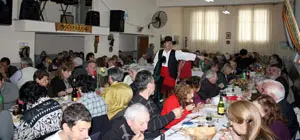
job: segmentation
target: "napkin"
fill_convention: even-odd
[[[214,127],[195,127],[193,128],[186,128],[184,129],[185,137],[191,136],[192,140],[212,140],[214,137],[216,133],[216,128]]]

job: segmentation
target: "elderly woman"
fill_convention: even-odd
[[[53,93],[55,97],[59,96],[64,96],[68,94],[72,93],[73,89],[71,86],[71,84],[69,82],[69,77],[71,76],[73,68],[73,63],[71,62],[63,62],[59,68],[58,68],[56,76],[52,79],[50,85]]]
[[[26,110],[22,114],[20,122],[20,125],[17,130],[17,134],[14,139],[23,140],[43,139],[59,130],[60,128],[60,122],[62,115],[62,110],[60,104],[56,101],[47,97],[47,89],[41,86],[33,81],[29,81],[24,84],[21,88],[19,92],[21,100],[27,104]]]
[[[183,83],[181,83],[175,86],[174,94],[167,98],[165,102],[162,110],[161,115],[166,115],[172,111],[174,109],[180,107],[185,108],[181,117],[172,121],[167,125],[166,124],[165,128],[168,129],[180,122],[189,114],[193,112],[192,111],[195,107],[194,101],[193,100],[194,94],[194,90],[190,85]]]
[[[232,74],[233,72],[233,67],[229,64],[228,63],[224,65],[220,73],[218,73],[218,79],[217,83],[219,84],[223,84],[225,89],[226,87],[227,89],[227,86],[233,83],[235,78],[236,77]]]
[[[230,122],[232,126],[232,130],[230,131],[233,140],[242,140],[240,139],[249,140],[274,140],[275,138],[274,134],[272,132],[262,121],[259,111],[256,106],[252,103],[248,101],[237,101],[231,104],[228,109],[227,111],[227,115]],[[228,137],[225,136],[220,139],[224,140],[228,140]]]

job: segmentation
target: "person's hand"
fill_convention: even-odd
[[[234,128],[230,128],[230,135],[231,135],[233,140],[242,140],[241,136],[239,136],[239,135],[234,132],[236,131],[231,130]]]
[[[201,103],[196,104],[198,105],[193,109],[193,112],[199,112],[204,106],[204,104],[200,102]]]
[[[58,91],[58,95],[59,97],[67,95],[68,94],[64,91],[60,91],[59,93]]]
[[[224,133],[223,132],[222,136],[220,136],[219,140],[230,140],[230,138]]]
[[[133,140],[144,140],[144,136],[143,133],[139,132],[141,133],[136,134],[132,139]]]
[[[175,119],[177,119],[181,117],[183,112],[183,111],[182,107],[178,107],[180,108],[176,108],[171,111],[175,114]]]
[[[184,108],[188,111],[190,111],[194,109],[195,108],[195,104],[190,104],[188,105]]]
[[[229,84],[232,84],[236,82],[236,81],[237,80],[233,79],[229,81]]]
[[[197,55],[197,58],[201,60],[204,60],[206,58],[203,56]]]
[[[209,98],[204,102],[207,104],[211,103],[211,99]]]
[[[221,83],[217,86],[221,89],[223,89],[225,87],[223,83]]]
[[[69,94],[73,92],[73,88],[68,88],[67,90],[66,88],[66,93]]]
[[[101,93],[100,89],[97,89],[96,92],[97,95],[101,95]]]

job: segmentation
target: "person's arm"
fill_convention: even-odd
[[[21,79],[21,75],[22,75],[20,70],[16,72],[10,77],[10,81],[14,84],[17,85],[17,82]]]
[[[173,111],[170,112],[164,116],[159,115],[161,114],[156,114],[150,118],[150,121],[148,123],[148,128],[147,130],[151,132],[152,131],[160,130],[160,129],[164,127],[173,120],[175,119],[175,113],[174,115]]]
[[[192,53],[183,52],[180,50],[176,50],[175,55],[176,59],[179,60],[190,61],[194,61],[196,59],[196,55]]]

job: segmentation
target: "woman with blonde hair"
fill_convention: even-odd
[[[237,101],[231,104],[227,110],[227,114],[228,118],[231,123],[232,127],[232,131],[231,132],[233,140],[273,140],[275,137],[271,130],[269,130],[267,126],[262,122],[262,119],[258,109],[257,108],[254,104],[248,101],[243,100],[241,101]],[[224,136],[222,139],[226,139]]]
[[[127,84],[121,83],[115,83],[114,85],[107,88],[103,90],[102,96],[104,99],[107,106],[107,114],[109,119],[111,120],[119,117],[122,116],[129,103],[133,96],[133,93],[131,89]]]
[[[217,83],[220,84],[222,83],[224,86],[224,88],[227,88],[227,86],[233,83],[235,79],[235,76],[233,74],[234,69],[233,68],[229,63],[226,63],[221,70],[220,74],[219,72],[218,75],[218,79]]]
[[[174,109],[180,107],[182,107],[184,110],[181,117],[177,119],[175,119],[167,125],[166,124],[165,128],[168,129],[180,122],[189,114],[193,112],[192,111],[195,107],[194,100],[193,102],[194,92],[194,88],[184,82],[177,84],[176,86],[173,94],[167,98],[165,102],[162,110],[161,115],[166,115],[172,111]]]

